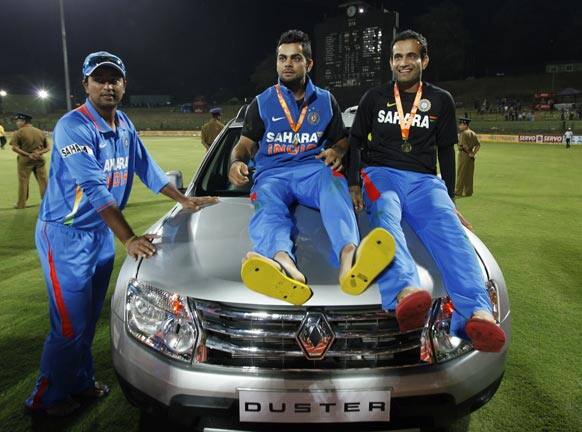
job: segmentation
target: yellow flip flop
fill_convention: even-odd
[[[375,228],[362,240],[356,251],[354,264],[350,270],[344,274],[340,281],[341,288],[345,293],[353,295],[358,295],[362,293],[370,286],[373,281],[392,261],[395,255],[396,245],[394,239],[390,233],[382,228]]]
[[[296,305],[303,305],[312,295],[312,291],[308,285],[297,280],[293,279],[286,274],[282,267],[278,267],[276,263],[271,260],[258,256],[253,256],[242,263],[241,272],[241,277],[245,285],[250,289],[256,292]]]

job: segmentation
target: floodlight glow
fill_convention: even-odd
[[[46,99],[50,96],[49,95],[48,91],[44,89],[41,89],[37,91],[37,96],[41,99]]]
[[[358,11],[361,15],[362,14],[365,12],[365,9],[362,7],[359,7]]]
[[[0,90],[0,97],[6,97],[8,93],[4,90]]]

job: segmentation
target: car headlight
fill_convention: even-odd
[[[198,329],[186,297],[171,293],[134,280],[129,281],[126,296],[126,322],[129,333],[139,341],[161,353],[172,358],[188,362],[192,361],[194,347],[198,337]]]
[[[423,330],[421,337],[421,359],[426,362],[431,363],[442,363],[459,357],[474,350],[472,345],[469,341],[450,335],[450,328],[451,320],[454,308],[451,299],[447,297],[436,299],[433,304],[428,325]],[[493,315],[496,320],[499,320],[500,314],[499,308],[498,289],[494,281],[490,280],[486,283],[487,292],[492,304]]]

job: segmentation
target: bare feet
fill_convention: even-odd
[[[351,269],[353,265],[354,257],[356,250],[357,249],[355,245],[350,243],[343,248],[340,255],[340,266],[339,277],[341,282],[343,276]]]

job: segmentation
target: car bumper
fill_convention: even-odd
[[[307,372],[256,372],[242,369],[205,366],[194,367],[171,360],[139,343],[127,333],[123,320],[114,312],[111,321],[112,352],[114,366],[125,394],[132,403],[147,411],[162,411],[181,423],[189,423],[195,419],[203,425],[207,422],[227,430],[273,430],[273,425],[246,423],[239,423],[238,388],[281,390],[311,389],[324,390],[371,389],[391,389],[390,424],[358,424],[357,430],[382,430],[406,427],[444,425],[479,408],[493,396],[499,385],[504,371],[506,351],[496,354],[474,352],[443,364],[418,367],[375,370]],[[354,425],[347,424],[334,426],[335,430],[347,430]],[[284,425],[277,425],[277,430],[284,431]],[[321,424],[313,429],[321,430]]]

